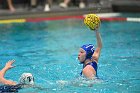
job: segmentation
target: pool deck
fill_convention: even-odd
[[[78,7],[70,7],[66,9],[62,8],[57,5],[55,5],[51,7],[51,11],[47,12],[45,12],[43,11],[43,7],[39,6],[39,7],[35,9],[29,10],[25,8],[16,8],[16,12],[15,13],[11,13],[8,9],[6,10],[0,10],[0,19],[13,19],[17,18],[15,19],[25,18],[29,18],[44,17],[53,17],[58,16],[56,17],[61,16],[69,16],[76,15],[74,16],[81,15],[89,13],[97,13],[102,12],[100,13],[112,12],[112,10],[111,6],[107,5],[93,4],[91,5],[90,5],[87,7],[83,9],[81,9]]]
[[[131,11],[133,11],[140,12],[140,1],[137,1],[135,0],[135,3],[134,0],[132,4],[132,2],[133,1],[127,0],[131,2],[123,2],[126,0],[117,0],[119,1],[114,1],[111,3],[105,2],[101,4],[102,3],[93,3],[89,4],[86,8],[82,9],[81,9],[77,6],[69,7],[66,9],[62,8],[57,5],[53,5],[51,8],[51,11],[47,12],[44,12],[43,9],[45,7],[41,6],[38,6],[37,8],[29,10],[27,7],[20,6],[16,6],[16,12],[12,13],[7,9],[0,9],[0,20],[10,19],[14,19],[31,18],[39,18],[54,17],[58,16],[56,17],[63,16],[74,16],[72,15],[77,16],[82,15],[90,13],[111,13],[116,11],[117,12],[121,12],[122,9],[122,12],[126,12],[131,9],[135,9]],[[126,6],[125,7],[125,8],[122,7]],[[113,8],[114,6],[115,8],[115,9]],[[136,9],[133,8],[136,7]],[[128,10],[125,10],[126,9]]]

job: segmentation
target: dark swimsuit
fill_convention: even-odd
[[[96,77],[97,75],[97,64],[94,60],[93,62],[91,62],[85,65],[83,65],[83,70],[87,65],[91,65],[94,69],[96,72]],[[80,74],[82,77],[82,70]]]
[[[0,88],[0,93],[12,93],[10,92],[14,93],[19,91],[18,90],[22,88],[22,84],[18,84],[16,85],[1,85]]]

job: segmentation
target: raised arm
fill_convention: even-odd
[[[96,30],[95,32],[96,34],[97,43],[97,47],[93,55],[92,56],[92,60],[96,61],[98,64],[98,61],[102,47],[102,43],[101,36],[99,32],[99,31]]]
[[[12,65],[14,62],[14,60],[11,60],[7,62],[5,66],[0,72],[0,83],[8,85],[16,85],[16,82],[9,80],[8,80],[4,78],[5,74],[7,71],[8,70],[14,67]]]

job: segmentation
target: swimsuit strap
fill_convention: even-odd
[[[83,65],[83,70],[87,65],[91,65],[94,69],[96,72],[96,76],[97,74],[97,64],[94,60],[93,62],[90,62],[85,65]],[[80,74],[81,76],[82,74],[82,70]]]

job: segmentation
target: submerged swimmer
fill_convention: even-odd
[[[97,42],[97,48],[95,49],[94,45],[90,44],[83,45],[80,49],[79,52],[78,56],[78,60],[79,60],[82,65],[83,63],[83,68],[80,74],[85,76],[86,78],[90,79],[94,79],[97,75],[97,65],[100,55],[100,54],[102,47],[102,43],[100,34],[98,30],[95,30]]]
[[[4,85],[1,85],[0,88],[0,93],[6,93],[13,92],[11,93],[16,92],[18,92],[18,90],[26,87],[31,87],[34,83],[34,78],[31,73],[23,73],[20,78],[19,81],[19,83],[17,83],[11,80],[8,80],[4,77],[6,72],[10,69],[14,67],[14,66],[11,65],[14,63],[14,60],[11,60],[7,62],[5,66],[0,72],[0,83]]]

